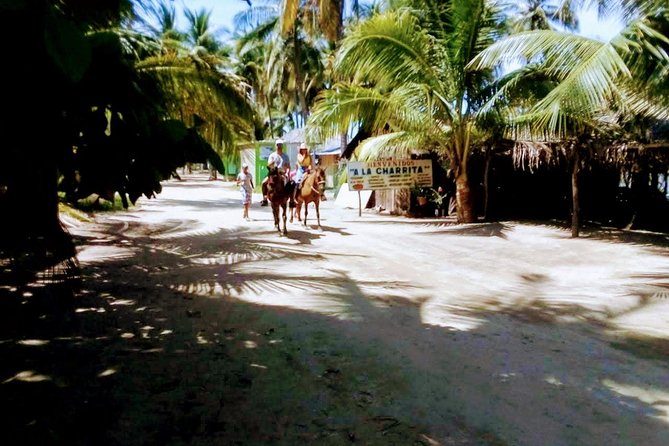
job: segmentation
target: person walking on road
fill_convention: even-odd
[[[243,214],[243,218],[248,221],[250,220],[249,215],[249,209],[251,204],[253,188],[254,188],[253,178],[249,170],[248,164],[244,163],[242,167],[242,171],[238,174],[237,179],[237,185],[240,186],[241,196],[242,194]]]

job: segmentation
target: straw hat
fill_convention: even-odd
[[[308,149],[308,147],[305,142],[302,142],[299,147],[299,150]]]

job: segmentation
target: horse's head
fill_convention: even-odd
[[[325,189],[326,177],[325,172],[320,166],[316,166],[313,172],[315,180],[314,187],[318,190],[320,195],[322,195]]]
[[[279,169],[275,168],[271,168],[268,172],[268,179],[267,184],[269,193],[268,198],[273,202],[275,198],[282,199],[285,194],[287,197],[286,189],[286,185],[285,174]]]

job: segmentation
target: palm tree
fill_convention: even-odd
[[[188,29],[183,35],[185,40],[181,51],[158,55],[144,60],[139,65],[140,69],[150,70],[156,74],[173,100],[169,101],[169,111],[171,116],[193,125],[199,122],[200,133],[222,154],[231,155],[234,149],[234,143],[240,137],[247,137],[252,134],[253,113],[249,104],[248,87],[241,78],[232,73],[232,63],[229,57],[231,50],[216,38],[216,33],[210,26],[211,11],[202,10],[196,11],[185,9],[184,13],[188,22]]]
[[[11,62],[2,73],[2,84],[23,94],[7,96],[0,111],[0,131],[4,138],[0,150],[0,206],[4,217],[0,223],[0,256],[13,256],[19,263],[27,258],[34,263],[30,266],[39,269],[53,266],[75,255],[75,248],[59,222],[57,189],[60,169],[65,167],[72,153],[73,142],[83,130],[72,127],[80,119],[79,108],[91,110],[92,102],[97,92],[86,88],[88,76],[102,63],[112,62],[118,54],[114,50],[119,41],[108,34],[95,32],[116,25],[131,14],[132,5],[125,1],[110,1],[101,6],[69,1],[58,2],[57,6],[47,1],[22,2],[11,1],[4,4],[0,16],[0,34],[6,41],[17,35],[24,35],[20,45],[13,46],[5,54]],[[35,137],[36,131],[48,136],[48,142],[38,141]],[[31,165],[31,176],[18,167]],[[20,265],[14,272],[23,274],[25,265]],[[98,49],[110,50],[104,57]]]
[[[168,3],[167,0],[161,0],[160,2],[149,4],[146,8],[146,13],[155,20],[158,26],[152,25],[150,21],[142,21],[147,27],[151,36],[158,40],[162,45],[164,51],[174,51],[180,48],[182,44],[186,39],[186,35],[176,28],[176,9],[173,4]]]
[[[652,89],[667,92],[666,74],[669,69],[669,58],[667,51],[669,40],[666,35],[658,31],[664,23],[665,31],[669,13],[666,2],[658,1],[623,2],[620,7],[629,8],[633,18],[624,30],[607,42],[552,30],[531,31],[510,36],[491,46],[476,57],[469,66],[475,68],[489,68],[499,64],[513,61],[534,60],[537,68],[554,80],[556,86],[513,121],[514,129],[534,138],[571,139],[574,145],[572,161],[572,235],[576,237],[579,232],[578,179],[583,163],[581,156],[589,141],[603,129],[618,127],[631,117],[642,115],[662,119],[669,119],[669,103],[663,95],[652,94]]]
[[[186,34],[187,41],[192,49],[194,53],[205,52],[209,54],[219,54],[223,48],[221,42],[217,39],[215,31],[211,27],[210,22],[212,11],[203,9],[197,11],[186,8],[184,14],[188,22],[188,28]]]
[[[0,150],[0,203],[3,215],[12,216],[0,221],[0,256],[10,256],[20,263],[25,259],[36,260],[29,268],[46,268],[75,257],[74,245],[60,225],[58,210],[58,189],[74,199],[94,193],[111,199],[117,191],[126,205],[144,195],[150,198],[161,191],[160,183],[186,162],[217,158],[212,148],[197,132],[196,119],[189,127],[169,117],[175,108],[188,112],[188,118],[197,113],[224,123],[230,136],[221,140],[231,141],[232,128],[243,127],[247,108],[243,86],[234,76],[210,67],[204,58],[185,58],[182,52],[163,51],[157,42],[127,27],[134,14],[129,1],[105,2],[105,7],[72,1],[53,2],[37,0],[29,4],[19,1],[0,15],[0,32],[6,38],[20,31],[28,35],[21,46],[12,47],[7,54],[17,65],[3,72],[3,83],[24,92],[21,98],[8,98],[0,110],[0,124],[4,140]],[[33,136],[37,130],[49,136],[49,142],[37,141]],[[12,167],[30,164],[34,176]],[[27,269],[21,264],[18,273]]]
[[[281,0],[281,6],[280,27],[283,35],[288,35],[294,31],[301,14],[301,18],[307,32],[313,35],[318,29],[328,41],[334,43],[340,40],[343,34],[344,4],[344,0]]]
[[[510,8],[512,12],[511,23],[511,27],[514,32],[518,32],[542,29],[555,29],[553,22],[571,31],[578,29],[578,20],[575,11],[575,5],[573,1],[569,0],[525,0],[513,3]]]
[[[465,68],[482,49],[490,45],[501,31],[502,21],[501,11],[484,0],[455,0],[445,3],[415,0],[401,2],[393,8],[356,25],[343,40],[337,56],[336,67],[338,74],[351,80],[337,84],[323,94],[315,109],[310,123],[326,134],[336,134],[354,123],[378,135],[366,140],[361,146],[361,157],[407,156],[414,150],[432,151],[447,158],[455,174],[458,206],[458,221],[473,222],[476,218],[468,174],[468,162],[473,145],[485,135],[485,130],[478,125],[484,118],[482,107],[488,98],[492,75],[491,70],[473,71]]]
[[[266,66],[266,71],[261,73],[256,68],[255,72],[263,78],[252,82],[259,87],[255,91],[261,102],[278,105],[282,112],[290,113],[295,110],[293,121],[296,126],[304,125],[309,114],[312,101],[323,82],[323,71],[322,58],[318,42],[308,39],[302,28],[302,21],[294,22],[294,30],[290,34],[282,35],[279,28],[279,12],[278,3],[252,7],[235,18],[238,28],[247,32],[238,39],[237,51],[239,57],[250,56],[252,51],[255,55],[254,66]]]
[[[321,36],[329,43],[332,50],[337,49],[344,33],[345,6],[345,0],[282,0],[281,5],[280,28],[283,35],[294,33],[297,28],[297,24],[301,21],[307,34],[317,38]],[[362,6],[358,0],[351,0],[351,9],[357,22],[360,18]],[[348,141],[347,131],[342,131],[340,135],[342,151],[346,146]],[[336,80],[332,71],[329,81],[333,84]]]

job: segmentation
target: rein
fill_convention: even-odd
[[[316,189],[313,184],[315,183],[316,184],[320,186],[321,185],[325,184],[325,180],[321,180],[323,181],[317,181],[319,182],[312,181],[312,185],[310,187],[313,192],[319,195],[321,194],[320,190]],[[315,171],[314,174],[315,176]],[[315,177],[314,179],[316,179]]]

